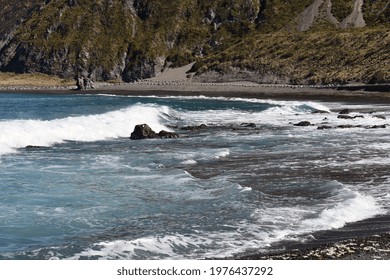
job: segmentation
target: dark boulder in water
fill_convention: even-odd
[[[312,124],[308,121],[302,121],[293,125],[297,126],[309,126]]]
[[[158,134],[157,134],[146,124],[140,124],[135,126],[134,130],[131,134],[130,139],[134,140],[147,139],[158,138]]]
[[[186,126],[181,128],[181,130],[185,130],[194,131],[203,129],[207,128],[207,125],[206,124],[202,124],[198,126]]]
[[[38,149],[45,148],[43,146],[29,145],[24,148],[26,149]]]
[[[323,110],[322,110],[315,110],[311,113],[314,114],[325,114],[330,112]]]
[[[348,109],[344,109],[340,111],[339,114],[342,115],[350,114],[350,110]]]
[[[134,130],[131,134],[130,139],[133,140],[149,139],[162,138],[179,138],[179,135],[175,133],[166,131],[163,130],[158,133],[154,132],[147,124],[140,124],[135,126]]]
[[[338,118],[341,119],[351,119],[360,118],[364,118],[364,116],[362,115],[348,116],[350,115],[338,115]]]
[[[317,129],[320,130],[331,129],[334,127],[326,125],[321,125],[323,126],[318,126]]]
[[[240,125],[241,127],[254,128],[256,127],[256,124],[254,123],[241,123]]]
[[[345,125],[339,125],[336,127],[342,129],[351,128],[357,128],[362,126],[359,126],[347,124]]]
[[[179,135],[177,133],[165,131],[163,130],[161,130],[158,135],[159,138],[179,138]]]
[[[348,115],[340,114],[342,115],[338,115],[338,119],[353,119],[354,117]]]
[[[334,127],[325,125],[321,126],[320,126],[316,129],[320,130],[331,129],[337,128],[340,129],[357,128],[374,129],[380,129],[388,127],[385,125],[378,125],[368,126],[356,125],[346,124],[344,125],[339,125]]]
[[[366,127],[368,129],[379,129],[377,128],[381,129],[379,128],[384,128],[388,127],[384,124],[385,125],[377,125]]]

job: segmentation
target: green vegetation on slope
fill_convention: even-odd
[[[14,7],[4,0],[0,0],[5,8],[1,15],[7,12],[9,18],[16,17],[3,25],[4,17],[0,22],[0,71],[38,72],[73,78],[77,75],[88,75],[97,80],[119,80],[132,81],[153,76],[164,68],[181,66],[193,61],[198,61],[194,68],[200,76],[209,71],[222,75],[243,70],[253,74],[250,78],[260,81],[262,76],[273,76],[296,83],[317,83],[363,81],[388,82],[389,42],[389,0],[364,1],[362,8],[367,27],[360,29],[340,30],[320,16],[308,31],[298,33],[297,24],[303,11],[312,4],[315,0],[216,0],[212,1],[194,0],[133,0],[15,1]],[[352,12],[355,0],[332,0],[332,13],[340,22]],[[12,38],[1,46],[1,34],[8,34]]]
[[[279,32],[275,34],[257,35],[246,39],[222,52],[197,63],[195,67],[200,73],[212,70],[224,75],[230,74],[234,76],[234,69],[246,69],[250,74],[247,79],[254,81],[261,81],[266,76],[274,75],[283,80],[287,79],[290,83],[311,84],[345,83],[354,82],[388,82],[390,78],[390,32],[382,29],[362,29],[351,31],[334,31],[298,33]]]

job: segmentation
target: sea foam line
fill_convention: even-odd
[[[189,259],[213,257],[227,257],[254,249],[258,250],[267,248],[273,243],[283,240],[298,240],[300,235],[309,234],[316,231],[333,229],[343,227],[346,223],[353,222],[373,217],[387,212],[379,206],[374,198],[343,187],[341,194],[346,196],[343,200],[333,205],[329,205],[317,210],[291,207],[282,207],[259,209],[254,212],[252,217],[259,222],[255,223],[242,221],[236,225],[229,225],[232,231],[216,232],[207,232],[201,231],[186,235],[179,234],[156,237],[148,236],[132,240],[118,240],[99,242],[81,252],[74,255],[71,259],[77,259],[85,257],[97,257],[103,259],[137,259],[141,258],[158,259]]]

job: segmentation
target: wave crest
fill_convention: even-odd
[[[165,106],[141,105],[136,105],[123,109],[102,114],[81,116],[77,117],[70,117],[45,121],[41,120],[13,120],[0,122],[0,130],[2,133],[0,136],[0,155],[2,155],[14,152],[19,148],[23,148],[30,145],[37,146],[49,146],[66,141],[78,141],[87,142],[118,138],[119,137],[128,137],[135,125],[142,123],[147,123],[154,131],[170,130],[162,124],[163,118],[169,114],[169,107]]]

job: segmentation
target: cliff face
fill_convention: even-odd
[[[390,8],[387,0],[368,1],[358,0],[300,0],[296,1],[266,0],[217,0],[213,1],[181,0],[164,1],[160,0],[78,0],[14,1],[10,4],[6,1],[0,0],[0,6],[4,7],[0,13],[0,71],[24,72],[40,72],[70,78],[85,74],[96,80],[117,80],[132,81],[157,75],[166,67],[181,66],[193,61],[197,61],[193,69],[198,80],[225,80],[246,79],[261,82],[289,82],[312,83],[360,81],[371,81],[388,82],[390,38],[389,29]],[[343,52],[342,74],[337,74],[340,63],[338,48]]]

